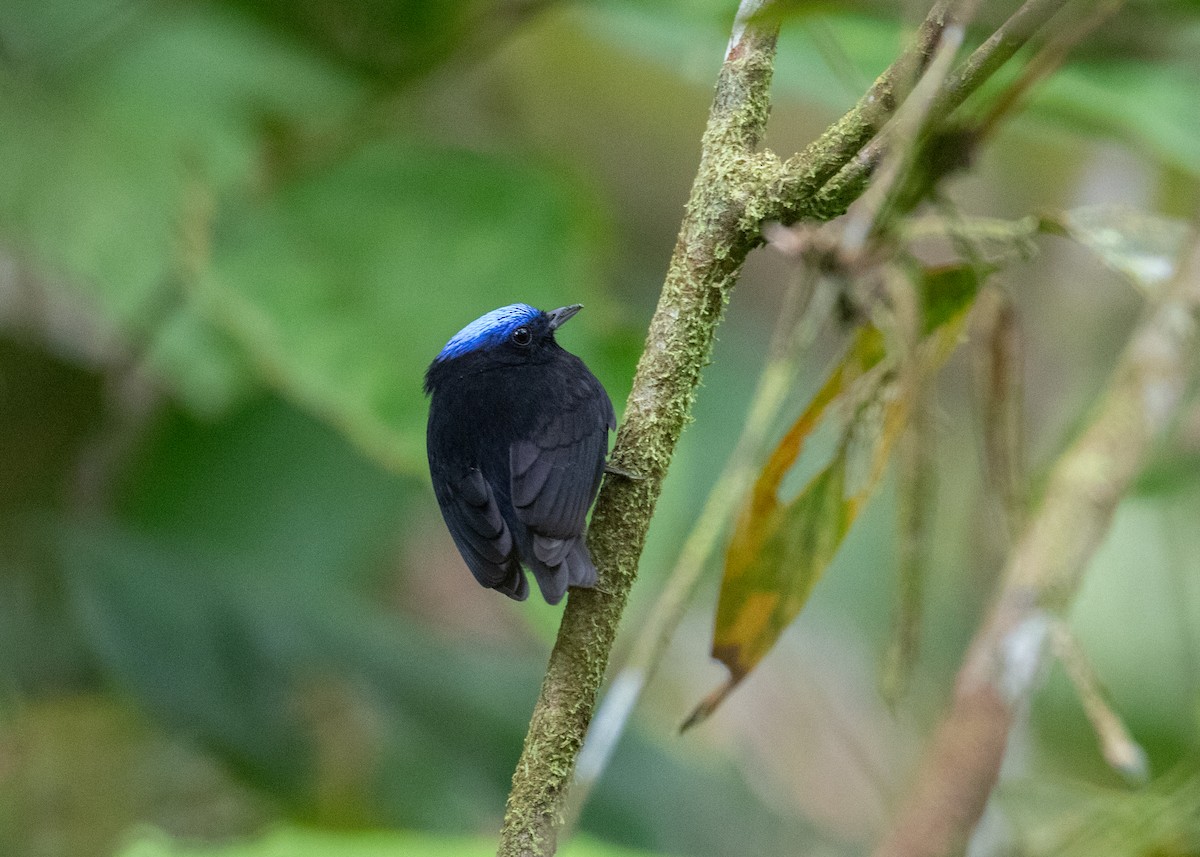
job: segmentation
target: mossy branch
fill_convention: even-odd
[[[555,853],[570,781],[591,717],[662,483],[693,402],[702,367],[708,362],[719,321],[746,256],[760,242],[763,221],[832,216],[862,190],[863,181],[847,183],[833,205],[816,206],[814,199],[880,130],[911,88],[953,16],[954,2],[937,0],[911,46],[846,116],[803,152],[784,163],[760,146],[766,129],[778,23],[758,14],[764,0],[742,0],[703,138],[700,164],[612,455],[615,465],[642,478],[609,477],[600,491],[589,532],[589,545],[602,577],[598,589],[571,591],[513,780],[498,848],[500,857],[541,857]],[[959,103],[1000,65],[995,61],[966,64],[954,78],[953,104]],[[1030,0],[1022,8],[1055,9],[1066,0]],[[1013,40],[1003,40],[994,57],[1011,57]]]
[[[607,477],[597,502],[589,532],[589,547],[602,576],[598,589],[571,591],[508,800],[499,853],[505,857],[554,854],[568,784],[586,731],[660,490],[681,431],[689,415],[702,368],[708,361],[718,324],[742,263],[757,240],[757,225],[746,218],[746,203],[764,183],[769,163],[757,154],[766,125],[777,28],[749,22],[743,15],[721,71],[703,142],[699,169],[613,451],[614,464],[643,478]]]

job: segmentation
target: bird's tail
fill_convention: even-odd
[[[568,571],[568,586],[591,588],[596,585],[598,574],[583,537],[579,537],[567,557]]]
[[[554,566],[540,561],[531,564],[538,585],[546,601],[552,605],[559,603],[566,592],[568,586],[590,588],[596,585],[597,571],[588,551],[584,538],[578,537],[569,541],[569,546],[553,559],[559,560]]]
[[[523,601],[527,599],[529,592],[528,584],[525,573],[520,564],[514,561],[508,566],[507,575],[504,579],[493,586],[496,590],[517,601]]]

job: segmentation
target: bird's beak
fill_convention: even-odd
[[[575,304],[562,307],[554,310],[548,313],[550,330],[555,330],[564,324],[583,308],[583,304]]]

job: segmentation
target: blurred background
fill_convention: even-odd
[[[444,530],[424,473],[422,371],[452,333],[485,311],[510,302],[587,305],[561,339],[588,362],[621,408],[679,225],[734,2],[483,0],[4,0],[0,5],[0,854],[13,856],[489,854],[560,611],[537,602],[517,604],[475,585]],[[628,734],[582,816],[579,854],[858,855],[877,837],[903,793],[1003,559],[981,470],[979,430],[967,361],[960,355],[944,370],[935,417],[939,477],[924,645],[912,692],[892,710],[877,690],[894,594],[894,493],[887,485],[861,518],[796,626],[709,723],[679,737],[679,722],[725,672],[708,656],[720,563],[714,564]],[[1077,697],[1056,667],[1018,734],[980,840],[990,853],[1058,854],[1080,829],[1113,830],[1113,853],[1200,854],[1200,525],[1200,411],[1193,409],[1121,511],[1070,618],[1117,710],[1150,756],[1151,785],[1132,788],[1105,767]],[[1200,3],[1128,3],[947,191],[962,211],[1004,218],[1115,201],[1181,218],[1200,202]],[[998,277],[1015,301],[1028,350],[1024,379],[1029,468],[1036,484],[1100,391],[1141,305],[1137,291],[1078,246],[1045,237],[1035,258]],[[619,663],[738,432],[791,266],[765,249],[749,260],[662,498],[615,656]],[[784,155],[798,150],[845,110],[898,51],[918,4],[795,5],[781,41],[768,145]],[[820,377],[830,356],[815,351],[808,383]],[[1009,4],[985,4],[993,24]]]

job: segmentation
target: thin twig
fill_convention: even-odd
[[[1065,622],[1058,620],[1051,629],[1051,642],[1054,655],[1062,665],[1073,685],[1100,744],[1102,755],[1110,766],[1133,783],[1144,784],[1149,780],[1149,762],[1145,751],[1132,737],[1121,718],[1108,703],[1092,665],[1072,632]]]
[[[1019,78],[1009,86],[975,128],[979,140],[990,136],[1002,120],[1018,110],[1034,88],[1062,65],[1072,50],[1098,27],[1119,10],[1125,0],[1106,0],[1093,8],[1087,10],[1088,14],[1081,20],[1055,30],[1046,43],[1024,67]]]
[[[803,217],[832,218],[842,213],[859,195],[882,156],[885,141],[875,136],[896,104],[896,91],[912,85],[916,78],[911,65],[898,62],[884,73],[865,99],[873,100],[879,97],[874,91],[885,81],[884,91],[891,101],[868,113],[873,123],[854,130],[859,141],[854,158],[841,160],[840,170],[834,176],[822,167],[830,160],[822,142],[837,126],[797,157],[796,170],[806,168],[820,183],[819,191],[803,195],[798,201],[808,202],[808,208],[802,208],[794,202],[788,212],[793,220]],[[929,109],[929,123],[936,123],[944,120],[1015,54],[1066,4],[1069,0],[1028,0],[953,72],[949,75]],[[947,4],[937,4],[919,31],[916,52],[927,59],[936,46],[940,30],[950,22]],[[785,199],[791,198],[797,178],[785,174],[781,191]]]
[[[813,198],[883,127],[915,83],[939,42],[942,31],[951,20],[952,0],[938,0],[918,28],[911,45],[877,79],[851,110],[802,151],[784,162],[777,182],[768,191],[762,219],[790,222],[814,216]],[[846,200],[846,206],[862,192],[863,182],[854,195]]]
[[[886,155],[874,181],[850,209],[842,233],[842,252],[851,259],[860,257],[868,241],[880,226],[886,206],[919,150],[918,139],[927,127],[930,109],[943,86],[953,60],[962,43],[965,31],[961,21],[955,20],[944,25],[930,54],[927,66],[907,98],[877,137],[876,141],[886,141]]]

